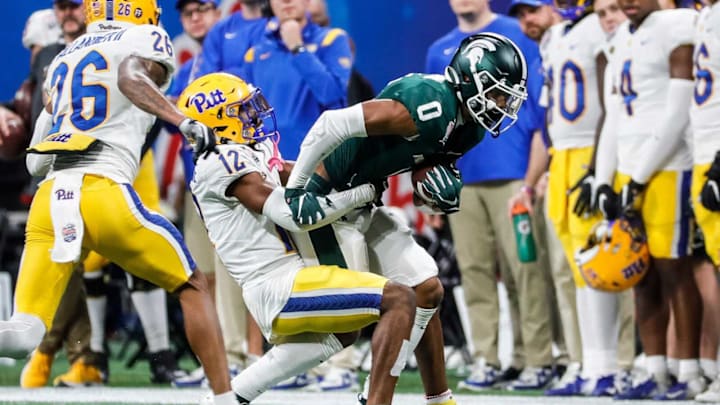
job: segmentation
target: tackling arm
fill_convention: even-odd
[[[312,230],[326,225],[338,219],[353,209],[365,205],[375,199],[375,188],[369,184],[359,186],[346,191],[331,194],[319,198],[319,202],[326,214],[324,218],[313,224],[304,225],[296,223],[290,208],[287,203],[284,196],[284,188],[275,186],[266,182],[259,173],[253,172],[242,177],[229,186],[226,194],[234,196],[247,208],[256,213],[264,215],[283,228],[295,232]]]
[[[176,126],[180,126],[181,122],[186,118],[171,101],[164,96],[159,87],[167,81],[168,70],[160,63],[136,56],[128,56],[119,66],[118,86],[121,92],[134,104],[140,109]]]

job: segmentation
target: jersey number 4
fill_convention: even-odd
[[[624,62],[623,67],[621,74],[621,79],[620,90],[626,109],[627,115],[632,117],[633,113],[632,102],[638,97],[637,93],[633,90],[632,85],[631,66],[632,60],[628,60]]]
[[[70,80],[71,102],[70,121],[78,130],[87,131],[96,127],[106,120],[107,114],[108,91],[106,87],[100,84],[86,83],[84,79],[84,71],[91,66],[96,71],[103,71],[108,70],[108,61],[98,52],[93,50],[80,60],[74,68],[70,68],[66,63],[62,63],[51,73],[51,81],[53,98],[53,125],[48,134],[53,134],[58,132],[66,114],[59,114],[59,105],[65,86],[66,79]],[[88,109],[84,108],[88,103],[92,106]]]

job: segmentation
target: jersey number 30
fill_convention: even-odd
[[[66,114],[59,114],[59,105],[65,86],[66,79],[70,79],[71,102],[70,121],[78,130],[87,131],[100,125],[107,117],[107,107],[108,95],[107,88],[100,84],[88,83],[84,82],[84,73],[87,68],[91,67],[96,71],[108,70],[108,61],[98,52],[93,50],[83,57],[72,70],[64,61],[52,72],[51,81],[54,96],[53,105],[53,126],[49,132],[50,135],[58,132]],[[84,108],[88,102],[92,106],[88,109]]]

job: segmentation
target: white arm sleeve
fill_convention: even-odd
[[[26,166],[29,172],[32,176],[41,177],[45,176],[50,170],[55,156],[51,154],[46,154],[28,153],[26,156]],[[45,138],[51,127],[52,121],[52,116],[44,109],[43,109],[37,119],[31,141],[29,146],[34,146],[40,142]]]
[[[304,187],[318,164],[343,142],[348,139],[355,137],[367,137],[363,111],[361,103],[350,107],[342,109],[325,111],[314,124],[302,142],[299,155],[287,183],[287,188],[300,188]]]
[[[596,157],[595,188],[603,184],[612,185],[613,176],[617,165],[618,146],[617,141],[617,126],[620,104],[617,94],[613,94],[606,98],[606,113],[605,118],[598,143]]]
[[[266,200],[263,206],[262,214],[269,218],[278,225],[292,232],[296,232],[309,231],[326,225],[335,221],[353,209],[364,205],[374,200],[375,196],[375,187],[369,184],[364,184],[342,192],[332,193],[318,199],[326,215],[325,218],[312,225],[299,225],[294,220],[290,209],[286,202],[284,195],[285,189],[279,186],[273,190]],[[330,200],[330,205],[326,200]]]
[[[684,132],[689,124],[689,106],[691,105],[694,85],[693,81],[682,79],[670,79],[663,118],[655,130],[645,156],[650,158],[642,160],[632,174],[632,180],[644,185],[678,148],[684,137]]]

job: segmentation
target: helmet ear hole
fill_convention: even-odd
[[[446,80],[452,84],[457,85],[460,83],[460,78],[458,74],[455,69],[451,66],[447,66],[445,70],[445,76]]]

